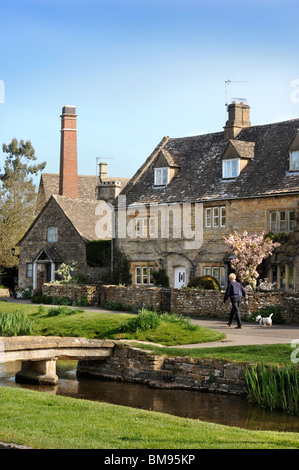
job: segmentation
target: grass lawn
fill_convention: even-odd
[[[20,444],[39,449],[196,449],[271,449],[299,448],[299,433],[294,433],[262,431],[253,431],[167,415],[162,413],[148,411],[96,402],[46,394],[29,390],[0,387],[0,440]]]
[[[51,315],[48,308],[44,307],[44,312],[39,312],[39,306],[27,304],[11,303],[0,301],[0,312],[7,311],[20,311],[24,313],[34,321],[33,335],[53,336],[85,337],[91,339],[133,339],[163,344],[169,346],[173,345],[201,343],[203,342],[220,340],[224,338],[223,334],[210,329],[200,327],[190,330],[174,323],[163,322],[155,329],[133,333],[123,333],[119,331],[120,326],[136,315],[131,314],[110,312],[106,313],[86,310],[78,313],[75,309],[68,309],[70,314]]]

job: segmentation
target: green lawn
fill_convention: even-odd
[[[22,389],[16,389],[0,387],[0,440],[7,442],[12,442],[40,449],[197,449],[271,449],[299,448],[299,433],[294,433],[262,431],[253,431],[167,415],[162,413],[148,411],[96,402],[53,395]]]

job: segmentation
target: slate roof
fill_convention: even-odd
[[[289,172],[289,148],[295,137],[299,128],[299,119],[277,123],[243,128],[234,140],[230,141],[241,156],[248,159],[248,163],[237,178],[233,180],[222,180],[222,159],[228,144],[224,139],[224,132],[181,138],[173,138],[165,137],[133,177],[121,194],[126,196],[127,204],[136,204],[141,203],[214,201],[241,198],[264,197],[299,192],[299,174]],[[166,187],[154,187],[154,167],[162,148],[165,154],[173,155],[176,161],[180,161],[180,169],[177,174]]]

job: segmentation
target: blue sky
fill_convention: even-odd
[[[164,136],[179,137],[221,131],[226,122],[225,93],[225,79],[233,80],[228,87],[228,98],[239,97],[246,98],[251,108],[251,121],[253,125],[280,121],[299,117],[299,102],[291,98],[295,83],[299,90],[299,36],[298,32],[299,6],[298,0],[221,0],[20,0],[2,0],[0,14],[1,19],[0,42],[1,59],[0,78],[5,87],[2,102],[0,89],[0,144],[10,142],[12,138],[31,140],[39,161],[47,161],[46,172],[59,172],[60,124],[61,109],[65,105],[75,105],[78,113],[78,165],[80,174],[96,174],[96,157],[107,161],[109,176],[131,177]]]

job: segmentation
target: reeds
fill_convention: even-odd
[[[291,414],[298,415],[299,413],[299,368],[292,365],[286,365],[285,367],[281,368],[277,366],[271,366],[267,367],[263,364],[259,365],[253,365],[249,368],[245,368],[245,377],[248,389],[248,399],[252,402],[258,403],[261,407],[267,407],[272,410],[277,409],[281,409]]]
[[[33,328],[33,321],[28,318],[25,314],[18,311],[12,312],[2,311],[4,312],[0,312],[0,336],[12,336],[31,335]]]

